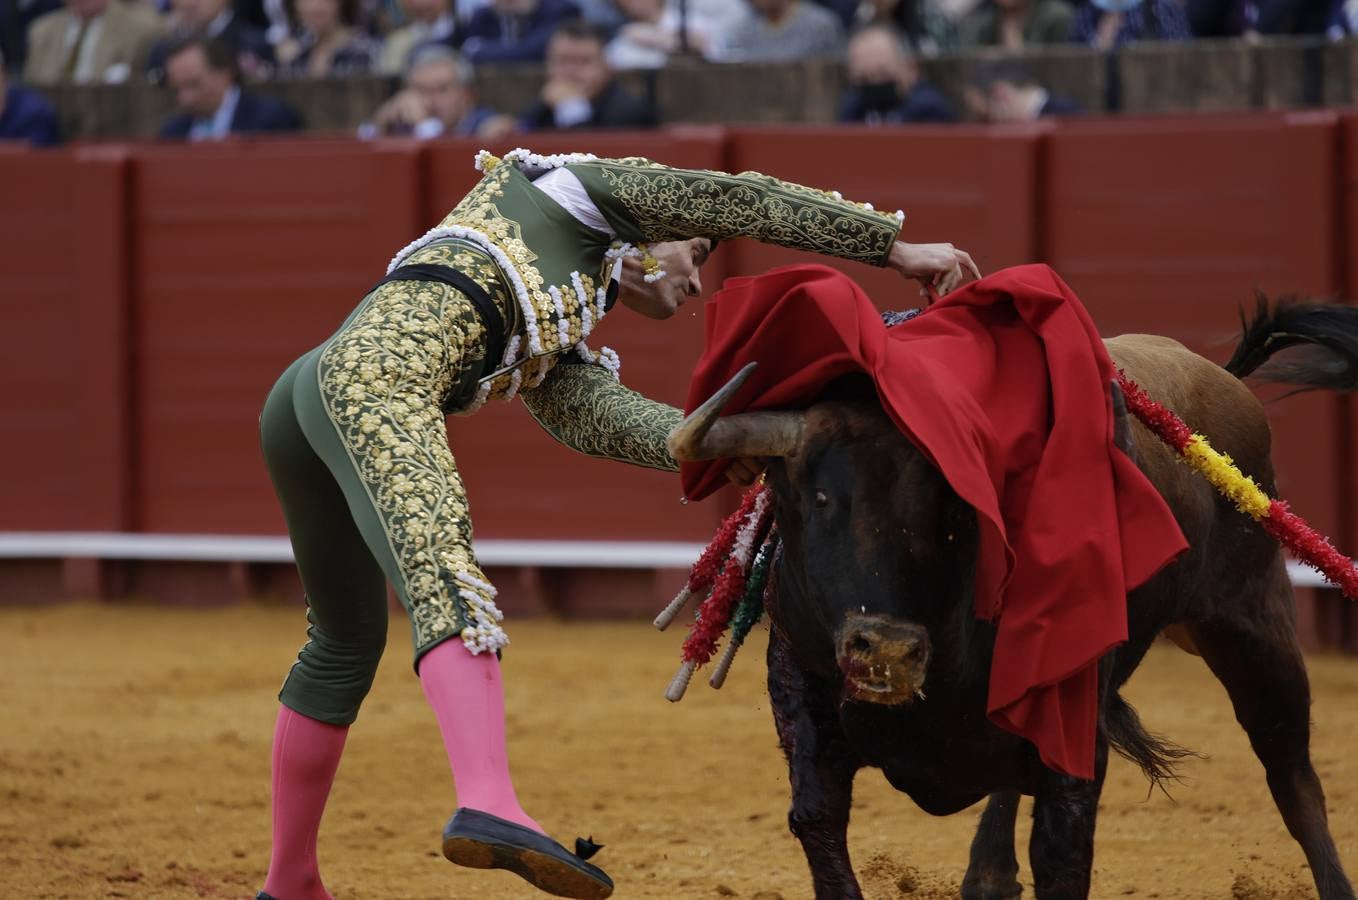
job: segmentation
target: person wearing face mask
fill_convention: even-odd
[[[1077,8],[1071,28],[1071,40],[1103,51],[1113,50],[1126,44],[1141,41],[1191,40],[1193,36],[1184,6],[1179,0],[1087,0]]]
[[[329,900],[315,860],[319,825],[348,731],[371,684],[386,640],[388,581],[409,613],[418,677],[441,729],[459,806],[443,832],[443,855],[458,866],[508,869],[547,893],[576,898],[607,898],[614,884],[587,860],[598,847],[581,839],[574,853],[552,840],[519,803],[508,769],[499,652],[508,643],[492,586],[473,555],[470,510],[447,440],[445,413],[471,414],[488,402],[520,396],[535,419],[557,440],[586,454],[666,471],[678,469],[665,440],[683,412],[634,393],[618,382],[618,355],[589,347],[589,336],[617,302],[649,318],[666,319],[702,289],[700,271],[715,239],[745,237],[887,267],[944,293],[979,274],[970,256],[948,244],[910,244],[898,240],[903,216],[761,175],[671,168],[641,159],[609,160],[583,154],[540,157],[519,149],[499,159],[483,151],[475,160],[483,177],[439,225],[397,253],[387,272],[331,337],[293,363],[274,386],[261,413],[262,450],[285,516],[308,603],[308,639],[283,684],[273,747],[273,846],[262,900]]]
[[[849,88],[844,93],[838,119],[843,122],[860,122],[872,125],[918,122],[951,122],[956,118],[948,102],[936,89],[921,79],[917,61],[895,32],[884,26],[868,26],[855,33],[850,40],[847,51]]]

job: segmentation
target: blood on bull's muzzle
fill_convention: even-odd
[[[846,699],[888,705],[906,704],[924,696],[924,684],[932,647],[927,630],[920,626],[879,615],[851,613],[845,617],[835,637],[838,665],[845,674]]]

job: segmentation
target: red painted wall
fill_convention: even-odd
[[[129,405],[129,268],[127,227],[127,164],[119,150],[90,149],[76,152],[46,153],[0,150],[0,332],[5,337],[0,359],[0,384],[5,385],[0,435],[0,530],[124,530],[134,525],[129,506],[132,422]]]
[[[138,531],[161,532],[282,533],[282,526],[258,449],[257,419],[268,389],[288,363],[333,332],[369,286],[381,276],[389,256],[418,229],[419,159],[416,148],[326,142],[282,143],[262,142],[209,148],[145,147],[133,152],[129,218],[133,231],[135,390],[139,445],[135,470]]]
[[[1335,116],[1311,114],[1080,123],[1048,134],[1043,196],[1045,256],[1082,298],[1105,334],[1153,332],[1169,335],[1216,361],[1225,362],[1239,335],[1238,309],[1252,310],[1256,289],[1275,296],[1292,293],[1323,297],[1337,296],[1335,176],[1338,148]],[[1318,528],[1329,533],[1340,524],[1335,492],[1339,439],[1334,398],[1308,395],[1269,406],[1279,491]]]

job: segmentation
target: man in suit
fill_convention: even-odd
[[[381,136],[410,136],[422,140],[440,137],[479,137],[486,140],[497,140],[515,129],[515,120],[476,103],[471,65],[441,44],[429,44],[416,51],[405,79],[403,89],[383,104],[369,121],[359,127],[359,137],[365,139]]]
[[[232,134],[294,131],[301,127],[296,112],[278,100],[245,92],[240,89],[234,49],[223,43],[199,35],[180,40],[168,50],[165,65],[168,84],[174,92],[180,113],[167,121],[160,132],[162,138],[196,141],[221,140]]]
[[[547,50],[546,81],[538,100],[522,118],[525,129],[569,129],[646,128],[655,126],[656,118],[650,106],[630,93],[616,81],[606,61],[605,53],[606,39],[599,29],[581,20],[573,20],[561,25],[552,36]]]
[[[861,29],[850,40],[847,51],[849,86],[841,102],[839,121],[865,123],[874,125],[916,122],[952,122],[956,117],[947,101],[932,85],[922,80],[918,62],[897,33],[885,26],[875,25]]]
[[[233,48],[237,56],[238,68],[249,77],[265,77],[274,61],[274,52],[263,32],[244,21],[233,10],[230,0],[169,0],[176,22],[173,33],[158,41],[150,52],[147,69],[155,80],[163,79],[166,56],[176,42],[194,34],[201,34],[219,41]]]
[[[66,0],[65,8],[48,14],[34,21],[30,28],[24,79],[35,84],[84,83],[120,83],[143,70],[151,47],[164,31],[164,25],[150,7],[137,6],[125,0]]]

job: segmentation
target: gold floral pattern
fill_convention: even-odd
[[[397,586],[408,605],[419,651],[450,636],[460,636],[471,651],[497,650],[508,641],[499,625],[502,616],[472,552],[472,528],[463,485],[448,444],[441,402],[453,383],[484,362],[485,333],[474,306],[462,293],[442,283],[396,281],[378,287],[322,352],[318,367],[318,385],[328,413],[382,522],[404,583]]]
[[[678,465],[667,450],[666,437],[684,416],[681,410],[645,397],[621,385],[609,372],[597,365],[573,362],[556,366],[539,387],[521,394],[525,406],[542,427],[557,441],[587,455],[626,462],[665,471],[677,471]]]
[[[723,239],[741,237],[883,266],[902,224],[898,214],[873,211],[870,206],[840,199],[837,194],[798,185],[754,172],[732,173],[671,168],[640,158],[579,162],[569,167],[590,188],[599,187],[616,199],[639,227],[641,239],[656,242],[706,236]]]

